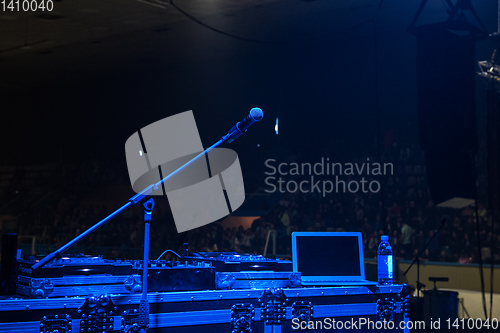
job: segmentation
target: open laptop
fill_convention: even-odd
[[[301,272],[302,285],[313,285],[317,286],[328,285],[348,286],[357,285],[375,285],[378,283],[365,280],[363,252],[362,234],[358,232],[294,232],[292,235],[292,245],[293,267],[294,272]]]

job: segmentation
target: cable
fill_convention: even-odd
[[[499,219],[500,213],[498,210],[493,210],[491,213],[491,233],[490,256],[490,261],[491,259],[490,268],[490,318],[492,318],[493,299],[494,285],[493,281],[494,275],[494,268],[495,254],[494,250],[495,240],[495,222]],[[500,0],[498,0],[497,5],[497,34],[500,34]],[[495,48],[492,58],[493,65],[495,62],[494,56],[497,50],[497,48]],[[500,42],[500,39],[497,39],[497,47]],[[495,97],[498,103],[498,92]]]
[[[181,256],[172,250],[168,249],[164,251],[157,259],[157,260],[161,260],[160,259],[164,254],[168,252],[172,253],[179,258],[181,258]]]
[[[494,285],[493,281],[494,275],[494,261],[495,257],[494,252],[495,238],[495,220],[496,220],[498,216],[498,212],[494,211],[492,215],[491,235],[490,252],[490,261],[491,259],[490,266],[490,314],[489,318],[493,318],[492,314],[493,314],[492,310],[493,304],[493,293]]]
[[[477,192],[474,199],[475,201],[475,207],[476,229],[477,233],[478,251],[479,266],[480,274],[481,289],[482,295],[483,307],[485,318],[488,318],[487,311],[486,302],[485,289],[484,278],[483,265],[483,261],[481,249],[481,236],[479,219],[478,202],[478,195]],[[477,171],[475,167],[473,168],[474,178],[477,183]],[[475,160],[474,156],[471,151],[470,155],[472,164],[475,165]]]
[[[357,29],[373,21],[374,19],[367,20],[360,23],[352,27],[330,34],[314,38],[301,40],[289,41],[276,41],[262,40],[252,39],[235,35],[218,29],[211,26],[201,21],[197,18],[186,12],[180,8],[171,0],[170,1],[170,5],[172,6],[181,13],[188,18],[194,22],[206,28],[215,32],[229,37],[248,42],[267,44],[286,44],[306,42],[318,40],[327,38],[346,33]],[[382,0],[379,6],[379,10],[383,1]]]
[[[376,132],[377,138],[376,142],[377,156],[382,160],[381,139],[380,118],[379,95],[379,73],[378,66],[379,68],[378,57],[378,36],[377,23],[376,18],[384,0],[381,0],[378,7],[374,17],[372,21],[373,22],[374,36],[374,56],[375,64],[374,68],[375,72],[375,100],[376,122]],[[380,196],[382,204],[381,219],[382,224],[384,232],[387,234],[388,230],[386,230],[387,226],[385,222],[386,218],[385,209],[385,193],[382,178],[380,175],[379,180],[381,185],[380,192]]]

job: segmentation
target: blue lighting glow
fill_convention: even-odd
[[[276,118],[275,131],[276,135],[278,135],[278,125],[279,121],[278,117]]]

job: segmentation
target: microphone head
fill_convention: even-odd
[[[260,121],[263,117],[263,112],[260,108],[256,107],[251,109],[249,114],[251,118],[255,121]]]

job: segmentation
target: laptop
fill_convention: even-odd
[[[301,273],[302,285],[327,286],[356,286],[377,285],[377,282],[367,281],[365,277],[363,251],[362,234],[358,232],[294,232],[292,235],[292,247],[293,271]]]

